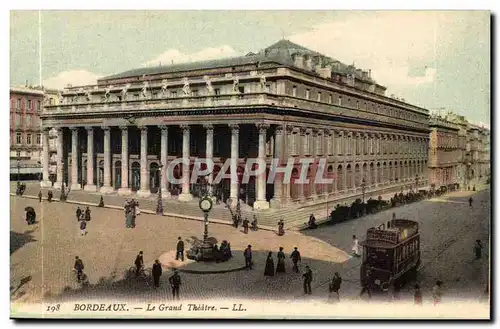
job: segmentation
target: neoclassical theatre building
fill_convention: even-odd
[[[250,53],[245,56],[209,61],[136,69],[99,79],[97,85],[66,88],[60,96],[59,104],[45,107],[43,114],[43,152],[48,153],[48,128],[56,127],[58,132],[58,167],[56,188],[64,182],[74,190],[80,188],[89,191],[147,196],[161,188],[165,197],[188,201],[194,198],[190,176],[196,158],[212,158],[216,166],[208,180],[212,180],[228,158],[238,175],[223,180],[216,189],[223,201],[239,198],[256,209],[277,208],[292,204],[313,204],[365,195],[375,196],[384,193],[426,185],[429,130],[427,110],[385,95],[386,88],[373,80],[370,72],[345,64],[286,40],[282,40],[257,53]],[[285,162],[290,156],[297,159],[290,184],[284,184],[280,175],[273,184],[266,184],[266,177],[251,178],[247,185],[240,182],[247,158],[265,159],[269,166],[273,157]],[[333,184],[315,184],[314,179],[318,164],[313,162],[307,170],[310,184],[294,184],[301,171],[298,158],[328,159],[324,177],[334,178]],[[169,184],[166,172],[167,164],[179,157],[189,158],[192,165],[177,165],[172,175],[182,179],[182,184]],[[44,184],[49,185],[47,157],[43,157]]]

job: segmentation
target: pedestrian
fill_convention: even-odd
[[[143,259],[143,251],[139,251],[139,254],[137,255],[134,263],[136,267],[136,277],[138,277],[141,269],[142,268],[144,264]]]
[[[51,190],[50,189],[47,193],[47,197],[48,195],[47,200],[50,202],[52,202],[53,194]]]
[[[437,280],[435,285],[432,290],[434,305],[440,304],[442,299],[442,281],[438,280]]]
[[[272,256],[272,252],[269,252],[267,257],[266,262],[264,276],[274,276],[274,262]]]
[[[158,287],[159,287],[160,276],[162,275],[162,270],[161,263],[160,265],[158,258],[153,265],[152,270],[152,274],[155,288]]]
[[[258,229],[258,223],[256,214],[254,212],[253,216],[253,220],[251,224],[252,228],[253,231],[257,231]]]
[[[352,251],[354,257],[360,257],[360,250],[359,241],[356,236],[357,235],[353,235],[352,240],[353,238],[353,242]]]
[[[246,217],[243,221],[242,225],[244,229],[244,234],[248,234],[249,224],[249,222],[247,218]]]
[[[283,251],[284,248],[280,246],[279,251],[277,254],[277,262],[276,273],[284,273],[286,272],[285,263],[285,255]]]
[[[414,304],[417,305],[422,305],[422,294],[421,289],[419,284],[417,284],[415,285],[414,300]]]
[[[74,268],[77,273],[77,278],[79,283],[82,280],[84,265],[82,261],[79,257],[80,256],[75,256],[75,261]]]
[[[85,219],[86,221],[90,221],[91,219],[91,211],[88,206],[87,206],[85,210]]]
[[[297,247],[294,247],[294,251],[291,254],[290,258],[291,258],[294,265],[292,270],[296,272],[297,273],[299,272],[298,263],[301,262],[301,257],[300,252],[299,252]]]
[[[79,221],[81,217],[82,211],[78,205],[76,212],[76,217],[78,222]]]
[[[338,272],[335,272],[334,276],[332,279],[332,281],[329,286],[329,300],[332,301],[337,300],[335,301],[340,301],[339,295],[339,291],[341,286],[342,280]]]
[[[284,223],[283,219],[280,219],[278,223],[278,234],[279,236],[283,236],[285,234],[284,227]]]
[[[177,296],[177,299],[179,299],[179,293],[181,282],[181,278],[179,274],[177,269],[174,269],[174,274],[169,278],[169,282],[172,288],[173,298],[174,300]]]
[[[469,202],[469,206],[472,207],[473,200],[471,196],[468,200]]]
[[[38,198],[40,203],[42,202],[42,191],[40,190],[38,194]]]
[[[360,293],[360,297],[362,297],[366,292],[367,294],[369,299],[371,299],[371,290],[370,286],[371,282],[371,271],[370,269],[366,269],[362,278],[362,289]]]
[[[483,246],[481,241],[480,240],[476,240],[474,249],[475,251],[475,255],[476,259],[480,259],[481,257],[482,250]]]
[[[309,229],[316,229],[317,227],[315,216],[312,214],[310,214],[309,220],[307,224]]]
[[[306,265],[306,271],[303,275],[303,279],[304,294],[312,294],[311,287],[311,283],[313,279],[312,274],[312,272],[308,265],[307,267]]]
[[[100,199],[98,206],[99,207],[104,207],[104,203],[103,196],[101,196]]]
[[[87,226],[87,222],[85,221],[80,221],[80,228],[81,236],[83,236],[87,234],[86,228]]]
[[[182,262],[183,260],[184,262],[184,243],[181,237],[178,237],[178,240],[176,248],[176,258],[174,259],[178,260],[180,257]]]
[[[252,254],[251,245],[248,245],[246,249],[244,251],[245,264],[246,268],[251,269],[252,269]]]

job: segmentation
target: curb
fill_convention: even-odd
[[[246,266],[242,266],[244,267],[239,267],[231,269],[226,270],[222,270],[216,271],[215,270],[211,271],[191,270],[186,269],[184,270],[180,268],[178,268],[176,269],[180,272],[194,274],[202,274],[200,275],[207,274],[220,274],[233,272],[240,271],[246,269]]]
[[[204,218],[200,217],[183,215],[172,213],[168,213],[164,212],[162,216],[185,219],[190,220],[194,220],[203,222]],[[100,208],[97,204],[83,201],[73,200],[68,199],[68,200],[62,202],[89,206]],[[208,223],[234,226],[230,222],[218,219],[209,219]],[[108,208],[123,211],[123,207],[114,205],[106,205],[101,208]],[[145,209],[141,209],[141,213],[156,215],[156,212],[151,210]],[[259,230],[272,231],[276,231],[272,228],[267,226],[258,226]],[[24,198],[34,199],[38,200],[38,196],[26,195],[20,196]],[[59,199],[53,198],[52,202],[61,202]],[[16,196],[16,193],[10,193],[10,196]],[[42,200],[47,200],[47,197],[42,197]]]

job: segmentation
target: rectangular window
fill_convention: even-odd
[[[55,102],[54,98],[50,98],[49,103],[50,105],[54,105],[55,103]]]
[[[22,140],[21,139],[21,133],[16,133],[16,144],[21,144]]]
[[[321,94],[322,96],[321,92],[318,92],[317,97],[317,101],[320,102],[321,102]]]
[[[172,91],[171,93],[171,97],[174,98],[178,97],[177,96],[177,91]]]
[[[37,101],[37,111],[41,111],[41,101]]]
[[[193,89],[195,90],[192,90],[192,96],[196,97],[199,96],[199,91],[197,89]]]
[[[305,91],[305,98],[308,99],[310,98],[310,91],[311,90],[307,89]]]
[[[271,89],[271,85],[270,84],[266,84],[265,92],[266,91],[268,93],[270,93]]]
[[[37,145],[41,145],[42,144],[41,139],[41,135],[39,132],[36,136],[36,143]]]
[[[238,87],[239,94],[240,93],[244,93],[244,87]]]
[[[338,105],[341,106],[342,104],[342,96],[339,96],[338,99]]]
[[[359,101],[356,101],[356,109],[359,109]]]
[[[215,95],[220,95],[220,88],[215,88],[214,91]]]
[[[16,102],[16,109],[20,109],[21,107],[21,99],[17,99]]]
[[[31,115],[26,115],[26,126],[29,127],[31,126],[31,117],[32,119]]]
[[[31,145],[32,143],[32,134],[30,134],[28,133],[26,137],[26,139],[27,145]]]
[[[333,98],[332,94],[329,94],[329,102],[328,100],[329,104],[331,104],[333,103]]]
[[[153,92],[152,94],[152,98],[155,99],[157,98],[158,94],[157,92]]]
[[[295,97],[297,97],[297,86],[293,86],[292,92],[292,96]]]
[[[32,102],[33,101],[29,100],[27,102],[27,110],[31,110],[32,108]]]
[[[15,114],[15,123],[16,127],[20,126],[21,124],[21,118],[20,114]]]

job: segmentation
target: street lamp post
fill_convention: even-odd
[[[158,186],[158,197],[157,201],[156,214],[159,215],[163,216],[163,210],[162,191],[161,180],[162,182],[162,171],[163,165],[161,162],[158,168],[159,180],[160,184]]]

